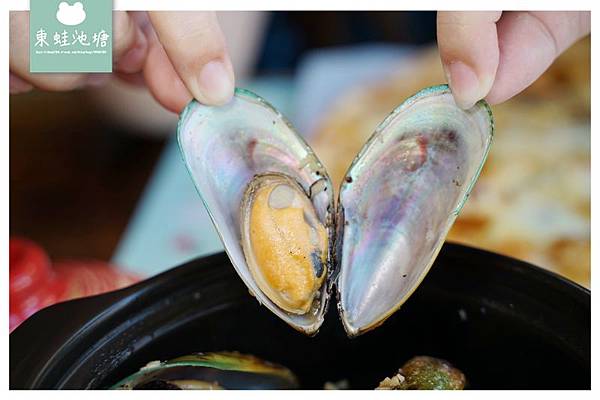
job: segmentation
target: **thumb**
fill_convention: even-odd
[[[150,12],[149,16],[156,33],[175,69],[189,91],[197,100],[205,104],[218,105],[227,103],[233,95],[234,87],[234,75],[232,65],[226,48],[225,39],[219,25],[215,12]]]
[[[437,12],[437,38],[440,54],[446,75],[456,101],[459,106],[466,109],[471,107],[479,100],[485,97],[492,88],[499,63],[499,50],[496,23],[500,18],[502,12]]]

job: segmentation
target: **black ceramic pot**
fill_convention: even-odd
[[[196,260],[128,288],[98,296],[57,304],[35,314],[10,335],[10,388],[106,388],[153,360],[163,360],[198,351],[237,350],[285,365],[297,374],[303,388],[323,388],[324,382],[347,379],[352,389],[371,389],[414,355],[429,355],[447,359],[463,371],[472,389],[531,388],[590,388],[590,294],[588,290],[552,273],[516,260],[484,251],[453,244],[446,244],[424,282],[402,308],[379,328],[355,339],[347,339],[335,307],[331,306],[325,322],[317,336],[310,338],[298,333],[258,304],[249,294],[223,253]]]

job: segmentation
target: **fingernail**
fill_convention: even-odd
[[[446,74],[448,81],[457,105],[463,109],[469,109],[486,94],[482,93],[482,91],[478,76],[472,68],[460,61],[455,61],[445,65]]]
[[[198,85],[202,95],[208,103],[216,105],[222,105],[227,103],[233,97],[234,86],[227,69],[225,65],[222,61],[215,60],[206,64],[201,70],[198,76]]]
[[[98,87],[102,86],[107,83],[110,79],[112,74],[92,73],[90,74],[89,74],[85,82],[85,86],[90,87]]]
[[[136,41],[136,45],[132,48],[124,55],[121,58],[117,63],[117,70],[127,73],[133,73],[137,72],[141,70],[146,56],[147,50],[147,41],[144,35],[138,30],[138,36]]]

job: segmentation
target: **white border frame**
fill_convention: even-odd
[[[592,26],[598,26],[600,12],[592,1],[571,0],[562,4],[539,0],[531,1],[508,1],[468,2],[463,0],[447,1],[433,1],[429,0],[411,1],[357,0],[353,1],[343,0],[307,0],[301,1],[263,0],[244,1],[238,0],[220,0],[211,2],[198,0],[114,0],[114,8],[118,10],[207,10],[214,7],[219,10],[390,10],[398,9],[409,10],[460,9],[490,10],[495,9],[543,9],[566,10],[592,10]],[[1,59],[2,57],[0,117],[4,133],[0,135],[1,167],[3,171],[1,176],[0,187],[9,188],[9,79],[8,63],[9,31],[8,10],[28,10],[29,0],[3,0],[0,5],[6,9],[0,19],[0,28],[3,33]],[[4,391],[8,389],[9,368],[8,363],[9,344],[8,331],[8,254],[9,190],[3,189],[1,198],[2,206],[1,216],[4,226],[1,235],[0,257],[3,261],[5,278],[1,282],[4,298],[2,317],[6,324],[1,333],[4,338],[1,349],[4,361],[1,365],[1,384]],[[542,396],[547,399],[563,399],[565,392],[534,392],[512,391],[510,392],[486,392],[486,397],[493,398]],[[286,398],[304,399],[308,396],[313,397],[330,396],[342,398],[362,398],[365,393],[353,392],[315,392],[297,391],[285,393]],[[598,154],[599,134],[596,129],[597,106],[593,94],[598,92],[598,84],[592,72],[591,88],[592,92],[592,107],[591,134],[592,154]],[[596,234],[600,219],[597,213],[592,212],[592,288],[596,280],[594,268],[598,263],[600,253],[594,249],[600,249]],[[411,392],[411,398],[463,396],[473,398],[479,397],[482,393],[474,392],[447,393]],[[276,392],[245,392],[244,397],[250,399],[280,399],[283,394]],[[599,176],[599,162],[592,156],[592,209],[598,197],[598,187],[593,185],[594,178]],[[594,362],[597,358],[598,346],[592,341],[592,389],[597,388],[598,372]],[[42,396],[50,398],[74,398],[82,395],[76,391],[62,392],[45,392]],[[598,302],[597,296],[592,296],[592,335],[598,331],[598,319],[596,313]],[[592,71],[598,63],[598,40],[592,40]],[[227,398],[238,397],[240,393],[224,392],[212,392],[210,398]],[[370,396],[397,398],[398,394],[386,391],[368,392]],[[10,396],[39,397],[39,393],[23,391],[11,391]],[[153,398],[163,398],[165,394],[158,392],[144,392],[144,397]],[[99,391],[86,393],[86,396],[104,398],[106,393]],[[574,392],[567,395],[590,398],[591,392]],[[191,392],[184,392],[176,395],[195,399],[199,395]],[[110,396],[132,396],[124,391]]]

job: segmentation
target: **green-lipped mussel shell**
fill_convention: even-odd
[[[111,389],[294,389],[298,387],[298,380],[289,369],[260,359],[256,357],[235,352],[220,352],[218,353],[197,353],[180,357],[164,362],[152,362],[135,373],[114,385]]]
[[[493,137],[493,120],[489,106],[482,100],[469,110],[463,110],[457,106],[447,85],[440,85],[423,90],[407,100],[390,114],[379,126],[352,163],[340,188],[338,207],[338,250],[339,276],[337,284],[341,317],[347,333],[353,337],[378,326],[404,303],[423,280],[439,251],[449,230],[468,197],[485,161]]]
[[[220,236],[230,260],[241,278],[258,301],[296,329],[308,334],[315,334],[322,323],[329,295],[327,284],[323,284],[314,297],[314,303],[305,314],[290,313],[281,308],[263,292],[253,277],[242,244],[241,210],[245,191],[256,176],[268,174],[283,175],[295,181],[309,197],[319,222],[328,230],[328,237],[333,237],[334,202],[331,183],[321,163],[308,145],[293,129],[287,120],[267,102],[251,92],[236,88],[235,96],[229,104],[218,107],[205,106],[195,101],[191,102],[181,114],[178,126],[178,140],[186,166]],[[327,266],[333,262],[328,254]],[[328,276],[331,268],[326,268]]]
[[[423,280],[439,251],[450,228],[465,202],[484,164],[493,136],[493,119],[489,106],[482,100],[469,110],[463,110],[456,105],[447,84],[425,89],[405,101],[383,121],[352,163],[340,188],[337,208],[333,199],[330,180],[313,151],[274,108],[253,93],[238,89],[232,102],[223,107],[207,107],[193,101],[180,116],[178,139],[186,165],[219,233],[233,265],[250,290],[260,302],[293,327],[308,334],[315,334],[322,323],[331,286],[336,283],[341,318],[348,335],[355,336],[378,326],[401,306]],[[240,208],[245,190],[256,176],[270,173],[282,174],[296,181],[310,199],[320,222],[327,228],[330,248],[327,265],[327,282],[318,293],[311,311],[303,315],[295,315],[280,308],[261,291],[251,274],[241,245]]]

